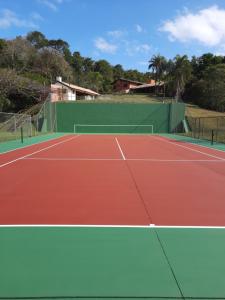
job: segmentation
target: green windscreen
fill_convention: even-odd
[[[173,104],[172,108],[170,104],[141,104],[95,103],[77,103],[75,102],[71,103],[65,102],[56,104],[56,115],[57,125],[56,127],[58,132],[74,132],[74,125],[75,127],[75,131],[82,133],[153,133],[167,133],[178,126],[184,118],[184,104]],[[104,125],[102,126],[92,126],[94,125]]]

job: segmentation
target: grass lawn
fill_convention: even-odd
[[[90,103],[162,103],[163,101],[166,103],[171,102],[172,100],[167,98],[163,99],[164,98],[158,98],[151,95],[145,94],[109,94],[105,95],[102,95],[97,98],[98,99],[86,101],[82,100],[77,100],[78,103],[85,103],[83,102]]]
[[[199,108],[198,106],[190,105],[187,104],[186,107],[186,115],[190,117],[225,117],[225,113],[223,113],[211,110]]]

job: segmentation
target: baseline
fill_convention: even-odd
[[[75,158],[55,158],[35,157],[26,157],[28,158],[24,158],[24,160],[34,160],[53,161],[121,161],[125,160],[129,161],[156,162],[171,162],[171,163],[175,162],[180,163],[185,162],[183,163],[188,162],[192,163],[193,162],[207,162],[214,163],[212,162],[220,163],[224,163],[225,161],[225,160],[221,160],[215,159],[216,160],[210,159],[212,160],[196,159],[189,159],[191,160],[185,159],[160,159],[151,159],[145,158],[147,159],[137,158],[124,158],[126,159],[120,158]]]
[[[8,224],[0,224],[0,228],[27,228],[31,227],[33,228],[37,227],[37,228],[41,227],[54,228],[102,228],[142,228],[155,229],[159,228],[166,229],[206,229],[204,230],[213,229],[225,229],[225,226],[193,226],[173,225],[158,225],[154,224],[144,225],[126,225],[120,224],[116,225],[112,224],[64,224],[12,224],[14,225]]]

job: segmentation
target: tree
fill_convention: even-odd
[[[6,40],[2,39],[0,39],[0,54],[3,50],[7,45],[7,44]]]
[[[18,75],[15,70],[4,69],[0,69],[0,111],[18,111],[22,109],[27,108],[36,103],[40,100],[44,92],[44,87],[36,81],[31,80]]]
[[[159,54],[157,55],[153,55],[149,62],[149,64],[148,68],[153,71],[155,82],[155,90],[157,93],[157,83],[159,83],[162,79],[163,76],[166,69],[166,61],[165,57]]]
[[[225,110],[225,64],[219,64],[215,65],[210,65],[204,72],[202,78],[193,80],[187,85],[186,90],[184,96],[186,101],[187,100],[191,99],[193,103],[205,108],[216,110],[224,112]]]
[[[175,97],[175,98],[178,102],[181,98],[182,93],[184,92],[185,86],[189,79],[191,78],[192,68],[187,56],[186,55],[182,56],[178,55],[174,58],[174,66],[171,73],[172,77],[172,79],[174,82],[176,90]]]
[[[82,76],[83,66],[83,62],[84,58],[80,55],[80,52],[74,52],[72,56],[71,62],[72,70],[73,68],[74,79],[75,83],[79,85],[82,84]]]
[[[89,72],[96,71],[94,70],[95,64],[95,63],[91,58],[87,57],[85,58],[83,58],[83,64],[82,71],[87,74]]]
[[[211,53],[206,53],[201,56],[197,58],[198,57],[193,56],[191,62],[193,70],[193,75],[197,78],[199,79],[202,78],[206,69],[211,66],[224,63],[225,62],[225,58],[222,56],[218,56],[214,55]]]
[[[100,73],[103,77],[103,85],[102,92],[107,93],[111,92],[112,88],[113,76],[113,69],[111,65],[105,60],[100,60],[96,62],[94,66],[94,71]]]
[[[50,48],[44,48],[39,51],[38,56],[35,63],[35,71],[43,75],[49,81],[47,82],[51,82],[55,81],[56,76],[61,76],[67,80],[71,81],[72,77],[72,70],[71,68],[63,56],[55,50]]]
[[[43,47],[47,46],[48,42],[48,41],[43,33],[42,33],[38,31],[33,31],[29,33],[28,33],[26,37],[26,38],[31,44],[33,46],[37,49],[43,48]]]
[[[1,52],[0,62],[0,66],[16,70],[17,72],[22,73],[32,68],[32,65],[35,58],[35,54],[36,54],[35,50],[30,44],[27,40],[21,37],[16,37],[15,39],[7,41],[4,47]]]
[[[114,66],[113,69],[113,79],[114,81],[122,77],[124,77],[124,71],[122,65],[118,64]]]
[[[87,87],[92,89],[97,92],[101,92],[103,89],[103,76],[98,72],[89,72],[86,78],[86,81],[85,86],[87,86]]]

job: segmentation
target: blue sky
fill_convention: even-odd
[[[168,58],[173,58],[176,54],[199,55],[208,52],[225,55],[225,0],[156,0],[40,0],[0,0],[0,37],[9,39],[19,35],[25,35],[30,31],[37,30],[42,32],[50,39],[62,38],[69,43],[72,51],[80,51],[83,56],[88,56],[94,59],[106,59],[113,64],[122,64],[125,69],[133,68],[142,71],[147,71],[148,61],[152,55],[160,53]]]

